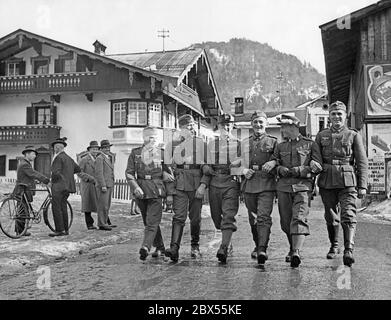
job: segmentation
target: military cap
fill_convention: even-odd
[[[299,127],[300,121],[297,117],[292,115],[282,114],[281,117],[277,117],[278,122],[279,121],[278,125],[288,124],[293,125],[297,125],[295,126]]]
[[[110,144],[109,140],[101,140],[100,145],[100,149],[107,147],[111,147],[113,145],[111,144]]]
[[[35,152],[36,155],[37,153],[36,149],[32,146],[26,146],[22,152],[23,156],[24,155],[29,152]]]
[[[94,147],[99,148],[99,145],[97,141],[91,141],[88,147],[87,148],[88,151],[89,149]]]
[[[261,111],[255,111],[251,116],[251,122],[256,119],[258,118],[262,118],[260,117],[267,119],[267,114],[266,116],[265,112]]]
[[[233,123],[234,121],[234,117],[232,115],[228,114],[222,114],[224,115],[220,115],[218,119],[218,124]]]
[[[144,140],[146,140],[150,137],[158,137],[159,133],[159,132],[158,128],[149,126],[143,129],[143,136]]]
[[[192,115],[188,114],[183,114],[185,115],[180,116],[178,120],[178,122],[179,126],[183,126],[195,121]]]
[[[67,143],[65,141],[68,139],[65,137],[61,138],[58,138],[54,141],[51,143],[52,148],[55,144],[63,144],[65,148],[67,145]]]
[[[329,113],[336,110],[342,110],[346,112],[347,110],[346,106],[343,102],[339,101],[336,101],[334,102],[330,105],[328,109],[329,111]]]

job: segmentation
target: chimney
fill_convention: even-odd
[[[94,52],[97,54],[101,55],[105,55],[105,51],[107,47],[101,43],[97,40],[93,43],[94,49],[95,47]]]

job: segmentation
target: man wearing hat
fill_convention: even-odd
[[[116,226],[109,223],[109,212],[111,204],[112,191],[114,186],[114,164],[111,157],[110,147],[113,145],[107,140],[102,140],[100,144],[100,149],[101,153],[97,157],[95,163],[95,173],[97,196],[98,224],[99,230],[104,230],[109,231]]]
[[[96,181],[94,177],[95,173],[95,164],[96,158],[99,152],[99,145],[97,141],[91,141],[88,147],[87,146],[87,151],[80,160],[79,165],[81,169],[81,172],[85,174],[84,176],[80,176],[81,180],[80,186],[81,200],[81,211],[84,212],[86,225],[88,230],[97,229],[94,225],[94,220],[91,215],[92,212],[97,212],[97,192],[95,186]]]
[[[141,260],[145,260],[149,254],[152,245],[157,249],[151,256],[156,257],[164,255],[165,248],[159,224],[161,222],[163,206],[163,198],[167,197],[167,201],[169,204],[173,201],[172,196],[174,189],[173,183],[174,176],[171,168],[163,163],[164,155],[164,149],[157,143],[158,137],[158,129],[153,127],[147,127],[143,129],[143,136],[144,144],[140,147],[133,149],[128,159],[127,167],[125,172],[126,178],[136,199],[136,202],[141,211],[143,222],[145,227],[143,243],[139,252]]]
[[[318,184],[321,197],[325,207],[325,218],[331,246],[327,256],[328,260],[336,257],[339,252],[338,242],[339,226],[341,223],[343,232],[345,251],[344,249],[343,261],[345,265],[350,266],[354,262],[353,253],[354,239],[357,220],[356,219],[356,213],[357,209],[356,204],[357,196],[362,199],[366,194],[368,170],[368,162],[362,138],[360,134],[354,130],[347,127],[345,123],[347,114],[346,107],[343,102],[337,101],[330,105],[329,110],[329,115],[331,127],[324,130],[318,133],[315,140],[321,150],[324,168],[318,179]]]
[[[17,179],[15,188],[13,192],[16,195],[21,195],[24,190],[28,203],[24,203],[28,207],[33,200],[34,191],[30,191],[31,189],[35,189],[35,179],[45,184],[49,184],[50,179],[33,169],[32,164],[37,155],[36,149],[32,146],[27,146],[22,152],[24,158],[20,160],[17,169]],[[18,235],[24,230],[25,226],[25,219],[17,219],[15,226],[15,231]],[[28,231],[23,236],[29,236],[31,235]],[[24,201],[24,198],[21,200]]]
[[[52,207],[55,226],[55,232],[50,234],[51,237],[69,235],[68,226],[67,201],[70,193],[75,193],[76,189],[74,177],[74,174],[81,172],[80,168],[71,157],[70,157],[63,151],[67,144],[66,142],[67,138],[57,138],[51,145],[54,150],[54,154],[51,165],[52,199]]]
[[[173,165],[175,177],[175,192],[173,198],[173,208],[174,214],[172,224],[172,231],[170,247],[165,253],[172,261],[178,261],[179,255],[179,251],[183,230],[188,215],[190,219],[191,247],[191,257],[196,258],[200,256],[199,245],[201,222],[201,213],[202,203],[206,188],[209,179],[202,173],[202,167],[207,161],[204,149],[206,145],[202,138],[196,136],[195,125],[194,119],[189,113],[181,116],[178,120],[180,130],[178,139],[173,141],[168,142],[165,152],[165,161]]]
[[[236,217],[239,207],[239,199],[240,185],[237,174],[233,168],[238,168],[241,162],[240,155],[240,141],[231,134],[234,120],[233,115],[225,114],[218,117],[218,127],[220,135],[210,141],[207,148],[208,160],[207,164],[202,168],[205,175],[210,176],[209,199],[211,214],[212,219],[217,230],[222,230],[222,241],[216,256],[220,262],[225,263],[232,249],[231,239],[233,234],[237,229],[235,215]]]
[[[276,187],[275,178],[275,161],[271,160],[277,145],[277,138],[273,136],[266,134],[266,128],[268,124],[266,114],[261,111],[255,111],[251,117],[251,123],[254,134],[243,140],[242,148],[243,168],[243,174],[245,178],[242,182],[241,189],[244,195],[244,200],[248,211],[250,226],[255,247],[251,254],[251,258],[257,258],[260,265],[264,264],[267,259],[266,250],[268,246],[272,223],[271,214],[272,213]]]
[[[279,179],[276,185],[281,228],[287,236],[289,242],[290,248],[286,261],[290,261],[291,267],[295,268],[299,266],[301,262],[300,250],[302,249],[304,243],[305,237],[310,234],[307,218],[309,213],[309,197],[312,190],[315,175],[319,173],[322,169],[322,160],[319,147],[312,139],[302,136],[299,131],[300,121],[296,116],[283,114],[278,120],[281,127],[281,134],[284,141],[278,144],[272,159],[276,160]]]

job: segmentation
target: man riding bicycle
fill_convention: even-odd
[[[50,180],[45,176],[32,168],[32,163],[37,156],[37,152],[33,146],[27,146],[21,153],[25,156],[19,163],[17,169],[17,179],[15,188],[13,192],[16,195],[21,195],[25,193],[28,203],[24,205],[29,206],[32,201],[35,194],[35,192],[30,190],[35,188],[35,180],[48,184]],[[22,233],[25,227],[25,219],[21,218],[16,220],[15,227],[15,232],[18,234]],[[26,232],[23,236],[30,236],[32,233]],[[25,202],[26,201],[24,197],[22,197],[22,201]],[[25,214],[20,212],[19,214]]]

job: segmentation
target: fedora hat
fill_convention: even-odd
[[[89,149],[94,147],[99,148],[99,146],[98,142],[94,140],[95,141],[90,141],[90,143],[88,147],[87,148],[88,151]]]
[[[29,152],[35,152],[36,155],[37,153],[36,149],[32,146],[26,146],[22,152],[23,156],[24,155]]]
[[[110,144],[109,140],[101,140],[100,144],[100,148],[109,147],[113,146],[111,145],[113,144]]]
[[[65,137],[61,138],[58,138],[54,141],[51,143],[52,148],[55,144],[63,144],[65,148],[67,145],[67,143],[65,141],[68,139]]]

